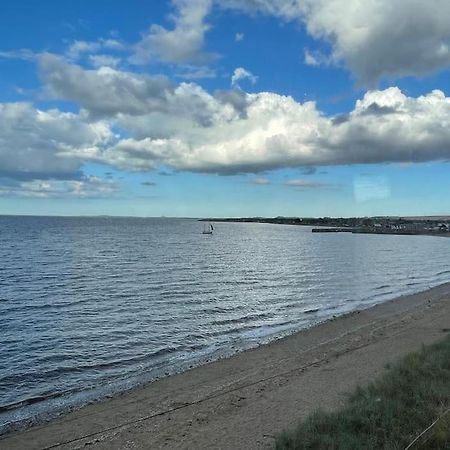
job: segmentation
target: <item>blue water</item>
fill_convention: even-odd
[[[168,219],[0,217],[0,432],[41,419],[97,399],[106,397],[167,374],[257,345],[343,313],[376,304],[401,295],[423,290],[450,280],[450,239],[436,237],[335,234],[313,234],[308,227],[262,224],[216,223],[214,236],[201,235],[202,224],[194,220]]]

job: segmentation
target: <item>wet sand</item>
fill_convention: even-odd
[[[317,408],[332,409],[341,405],[346,393],[378,376],[387,364],[408,353],[442,338],[450,331],[450,282],[422,293],[399,298],[362,311],[348,314],[255,349],[163,379],[115,398],[87,406],[43,425],[0,437],[0,449],[77,449],[86,447],[100,449],[262,449],[273,447],[273,434],[293,425]]]

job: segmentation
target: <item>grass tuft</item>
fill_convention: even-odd
[[[276,437],[275,450],[326,449],[332,450],[379,449],[394,450],[405,449],[417,436],[437,419],[444,416],[411,447],[411,450],[450,449],[450,413],[444,414],[450,407],[450,335],[443,340],[429,347],[423,347],[421,351],[409,354],[398,363],[390,365],[382,376],[364,388],[359,387],[348,399],[344,407],[337,411],[329,413],[318,411],[311,415],[294,430],[281,433]]]

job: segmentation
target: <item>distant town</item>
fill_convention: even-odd
[[[312,232],[340,232],[363,233],[386,234],[400,234],[411,235],[415,234],[438,235],[450,236],[450,216],[395,217],[391,216],[369,217],[333,218],[329,217],[315,218],[287,217],[280,216],[272,218],[257,217],[235,218],[211,218],[201,219],[201,221],[216,222],[244,222],[312,226]]]

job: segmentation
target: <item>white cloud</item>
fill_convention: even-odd
[[[307,49],[304,52],[304,61],[306,65],[314,66],[318,66],[321,64],[317,57]]]
[[[28,197],[39,198],[65,198],[69,197],[90,198],[106,197],[116,192],[119,187],[113,180],[103,180],[97,177],[91,176],[85,176],[78,180],[49,180],[35,179],[30,181],[2,183],[0,179],[0,196]]]
[[[397,88],[369,91],[358,101],[350,114],[327,118],[313,102],[299,103],[291,97],[265,92],[248,94],[240,90],[222,91],[212,95],[194,83],[175,84],[165,79],[134,74],[110,68],[86,70],[52,55],[42,55],[40,59],[43,79],[47,88],[54,96],[75,102],[82,109],[79,114],[63,113],[57,110],[40,111],[27,104],[3,104],[0,110],[0,165],[2,173],[17,178],[37,179],[78,177],[83,161],[95,161],[128,170],[154,170],[162,165],[177,170],[228,174],[239,173],[254,173],[285,167],[308,167],[325,165],[431,161],[450,159],[450,99],[439,90],[417,98],[407,96]],[[125,138],[116,137],[111,129],[119,129]]]
[[[235,35],[235,42],[239,42],[243,40],[245,36],[244,33],[237,32]]]
[[[0,51],[0,58],[7,59],[17,59],[27,61],[34,61],[37,57],[37,55],[32,51],[28,49],[19,49],[15,50],[5,51]]]
[[[421,0],[365,0],[249,0],[245,2],[234,0],[215,0],[224,8],[234,8],[250,13],[259,12],[276,16],[286,20],[296,20],[304,23],[310,35],[329,43],[332,51],[331,60],[335,63],[343,62],[352,72],[358,81],[367,85],[372,85],[383,78],[390,79],[408,75],[417,76],[425,75],[450,66],[450,2],[446,0],[435,0],[428,2]]]
[[[239,116],[227,117],[218,115],[216,120],[207,125],[200,125],[186,119],[178,121],[174,118],[166,137],[155,138],[150,137],[154,132],[149,125],[146,138],[146,119],[133,134],[138,137],[120,143],[105,154],[105,158],[113,164],[125,168],[140,170],[151,169],[163,164],[178,170],[225,173],[252,173],[284,167],[302,167],[328,165],[444,160],[450,158],[450,99],[438,90],[418,98],[407,97],[395,87],[384,91],[373,91],[366,94],[356,105],[354,110],[345,119],[337,122],[322,115],[313,102],[299,103],[291,98],[269,93],[246,94],[247,104],[245,117]]]
[[[350,114],[347,120],[333,127],[333,133],[328,136],[327,145],[330,149],[345,149],[345,158],[348,163],[364,162],[369,163],[392,162],[415,162],[442,159],[449,159],[450,132],[446,129],[450,124],[450,100],[443,92],[436,90],[427,95],[416,98],[408,97],[397,88],[390,88],[385,90],[368,92],[362,99],[357,101],[354,111]]]
[[[66,55],[69,59],[76,60],[80,58],[80,56],[86,53],[91,53],[96,52],[102,48],[98,42],[78,41],[74,41],[69,47],[66,52]]]
[[[14,58],[38,61],[46,95],[54,99],[71,101],[81,111],[75,115],[54,109],[43,111],[28,103],[0,103],[0,195],[51,197],[90,197],[110,195],[118,188],[115,183],[83,175],[83,164],[92,161],[127,170],[150,171],[163,166],[175,170],[226,174],[255,173],[286,167],[313,167],[327,165],[389,163],[408,164],[425,161],[450,160],[450,98],[438,90],[416,98],[407,96],[397,88],[370,91],[357,101],[352,112],[329,118],[312,102],[299,102],[290,97],[267,92],[248,94],[240,89],[239,82],[246,80],[254,84],[258,78],[243,67],[236,68],[231,78],[232,89],[211,94],[194,82],[175,83],[164,77],[132,73],[117,69],[120,60],[109,53],[127,50],[125,45],[113,39],[100,39],[96,41],[74,41],[63,58],[50,54],[36,54],[26,49],[0,52],[0,58]],[[402,2],[342,0],[252,0],[245,1],[214,0],[225,7],[271,14],[286,20],[301,20],[313,37],[330,42],[330,56],[318,51],[304,50],[305,63],[312,65],[346,64],[361,82],[372,84],[382,78],[424,74],[450,65],[450,3],[434,0],[434,8],[415,0],[406,0]],[[213,0],[174,0],[173,30],[154,25],[134,48],[133,61],[143,63],[153,58],[168,63],[176,63],[179,77],[189,80],[216,76],[216,72],[205,64],[213,56],[204,52],[205,34],[210,27],[206,22]],[[361,177],[355,180],[354,191],[357,202],[391,195],[387,180]],[[315,181],[294,179],[283,184],[296,188],[318,188],[326,185]],[[95,68],[88,70],[66,59],[87,61]],[[271,183],[266,177],[253,178],[252,183],[262,185]],[[236,33],[236,42],[242,40],[244,34]]]
[[[142,171],[154,170],[163,163],[169,166],[175,166],[178,160],[186,160],[189,156],[189,146],[177,139],[156,139],[146,138],[139,140],[129,138],[122,140],[112,147],[107,150],[103,155],[104,162],[123,169]]]
[[[110,67],[115,68],[120,62],[120,58],[114,57],[110,55],[100,54],[96,54],[98,55],[89,55],[89,61],[95,68],[106,67]]]
[[[89,112],[92,117],[109,117],[120,116],[120,120],[135,128],[140,128],[140,117],[146,126],[163,129],[172,125],[179,127],[180,119],[193,120],[203,126],[219,120],[229,120],[239,113],[230,99],[220,100],[209,94],[195,83],[181,83],[177,85],[163,77],[153,77],[135,74],[105,67],[95,70],[86,70],[76,65],[67,63],[62,59],[52,54],[43,54],[40,59],[41,75],[48,93],[57,98],[74,101]],[[134,116],[135,126],[130,123],[130,116]]]
[[[76,101],[93,115],[98,116],[110,116],[121,113],[126,114],[142,114],[149,110],[153,110],[164,107],[166,94],[172,90],[172,83],[164,77],[150,77],[117,70],[107,67],[103,67],[96,70],[86,70],[76,65],[67,63],[60,57],[50,54],[42,54],[39,61],[41,76],[48,93],[56,98]]]
[[[87,54],[94,54],[102,50],[116,50],[114,51],[124,50],[125,48],[124,44],[114,39],[104,39],[102,38],[95,41],[90,41],[76,40],[71,43],[66,52],[66,57],[70,60],[76,61]]]
[[[247,79],[253,84],[255,84],[258,78],[258,77],[254,75],[249,71],[241,67],[235,69],[233,74],[231,78],[231,85],[235,87],[239,87],[238,81],[242,80]]]
[[[302,158],[300,153],[305,152],[306,158],[310,149],[294,149],[290,139],[296,140],[306,140],[314,134],[320,117],[313,104],[298,105],[292,98],[266,93],[247,95],[248,106],[245,119],[235,114],[231,117],[224,113],[220,114],[209,124],[203,126],[192,121],[172,119],[172,129],[166,138],[145,138],[145,128],[150,122],[145,120],[139,132],[141,138],[120,143],[108,153],[108,158],[120,167],[141,170],[155,167],[162,164],[181,170],[230,173],[243,172],[253,172],[282,166],[295,165],[295,161]]]
[[[450,65],[450,3],[446,0],[435,0],[431,3],[418,0],[393,1],[389,0],[375,0],[363,2],[356,0],[304,0],[302,9],[309,33],[316,38],[322,38],[330,42],[333,50],[333,56],[336,61],[344,61],[360,82],[367,84],[373,84],[382,78],[393,78],[409,75],[424,75]]]
[[[309,49],[305,49],[304,52],[304,62],[306,65],[315,66],[327,66],[333,63],[329,56],[325,55],[319,51],[310,51]]]
[[[174,11],[169,17],[174,26],[170,29],[154,23],[142,36],[141,40],[134,45],[127,45],[115,39],[99,39],[95,41],[78,40],[71,43],[66,53],[67,59],[74,61],[100,53],[105,54],[117,51],[131,51],[130,62],[143,65],[156,59],[164,63],[205,66],[217,56],[205,51],[205,36],[210,28],[207,18],[215,6],[224,9],[236,9],[249,14],[261,13],[272,15],[284,21],[297,21],[303,24],[311,36],[323,42],[330,48],[326,51],[304,49],[304,61],[310,65],[345,65],[362,85],[373,86],[382,79],[393,79],[405,76],[422,76],[450,67],[450,2],[446,0],[434,0],[430,3],[422,0],[403,0],[399,1],[385,0],[224,0],[172,0]],[[29,49],[0,52],[0,58],[36,59],[36,55]],[[244,38],[244,34],[237,32],[234,41],[239,42]],[[102,65],[91,58],[96,67]],[[114,66],[112,58],[106,66]],[[197,78],[206,73],[204,68]]]
[[[81,166],[87,159],[94,158],[100,150],[113,140],[113,135],[108,126],[103,122],[89,123],[81,116],[70,113],[63,113],[57,110],[44,111],[36,109],[28,103],[0,103],[0,177],[18,179],[79,178]]]
[[[210,29],[209,25],[205,23],[205,19],[212,5],[212,0],[172,0],[176,12],[170,18],[174,24],[174,28],[170,30],[159,25],[154,24],[150,27],[149,31],[143,34],[141,41],[134,46],[134,53],[130,60],[132,63],[141,64],[145,64],[153,59],[157,59],[165,63],[188,64],[186,63],[203,65],[217,56],[203,51],[205,33]]]
[[[318,188],[326,186],[324,183],[322,183],[315,181],[300,179],[291,179],[293,180],[288,180],[285,184],[286,186],[309,189],[310,188]]]

